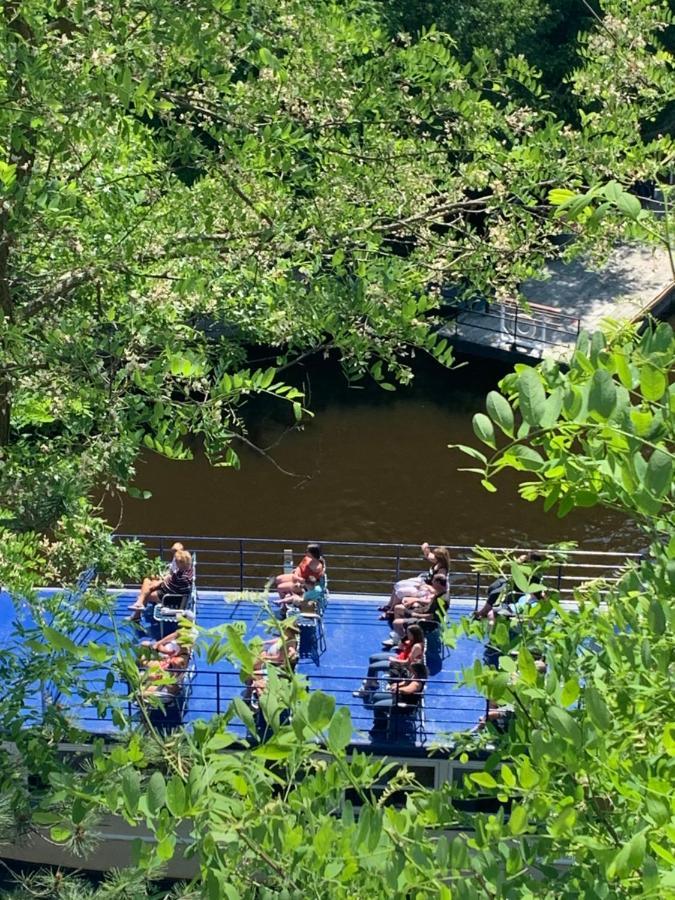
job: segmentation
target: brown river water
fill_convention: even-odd
[[[154,495],[148,500],[107,500],[104,510],[120,532],[179,536],[190,535],[358,541],[447,543],[456,545],[529,546],[573,539],[583,548],[598,550],[637,550],[646,543],[633,522],[601,508],[577,510],[561,520],[517,496],[515,477],[500,476],[496,495],[485,492],[477,476],[457,470],[473,463],[457,451],[448,449],[450,443],[478,444],[470,426],[473,413],[484,408],[484,396],[510,368],[502,364],[474,359],[450,372],[429,361],[419,366],[412,386],[388,393],[371,384],[361,389],[350,387],[335,364],[319,360],[293,373],[295,382],[308,390],[309,404],[316,416],[293,430],[291,412],[282,403],[253,401],[247,413],[250,440],[269,451],[276,464],[291,474],[282,473],[269,459],[240,444],[241,470],[212,467],[199,452],[193,461],[177,463],[148,452],[139,463],[136,484]]]

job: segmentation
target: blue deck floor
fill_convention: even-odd
[[[373,723],[373,713],[360,699],[351,696],[365,675],[370,654],[381,651],[381,641],[388,636],[388,625],[378,620],[377,607],[383,599],[331,597],[324,619],[328,647],[317,662],[304,657],[298,663],[298,672],[306,676],[312,689],[320,689],[335,696],[337,703],[349,707],[355,727],[353,743],[360,746],[371,746],[369,731]],[[424,733],[418,732],[415,738],[418,747],[430,744],[454,732],[467,730],[474,726],[485,710],[485,700],[475,692],[458,684],[462,670],[482,655],[482,644],[464,637],[436,666],[427,686],[424,705]],[[212,665],[199,653],[196,663],[197,671],[190,686],[184,718],[187,724],[225,711],[231,699],[241,693],[242,687],[238,671],[226,659]],[[228,602],[221,592],[200,595],[197,624],[206,628],[233,622],[243,622],[246,627],[246,640],[256,636],[268,637],[263,625],[268,615],[257,605],[248,601]],[[110,614],[84,616],[81,626],[70,636],[81,645],[93,641],[110,645],[122,636],[133,641],[146,637],[125,621],[134,593],[111,595]],[[93,707],[85,707],[77,697],[61,698],[75,721],[86,731],[100,734],[113,733],[117,730],[109,714],[100,719]],[[6,638],[9,615],[0,619],[0,648]],[[450,618],[456,620],[467,610],[451,607]],[[120,682],[114,689],[123,695],[127,687]],[[99,675],[104,680],[105,670],[91,675],[91,684]],[[0,596],[3,611],[7,601]]]

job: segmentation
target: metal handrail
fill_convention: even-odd
[[[536,310],[543,316],[548,316],[553,319],[557,318],[562,319],[566,319],[578,325],[580,318],[571,314],[562,312],[553,307],[527,300],[527,308]],[[499,301],[504,305],[511,305],[518,306],[521,310],[523,307],[517,301],[511,300]],[[527,313],[527,310],[522,310]]]
[[[216,537],[187,535],[180,539],[200,555],[200,589],[231,591],[263,590],[269,575],[283,571],[283,549],[290,548],[297,559],[301,557],[307,542],[280,538]],[[418,575],[427,566],[417,545],[402,543],[336,541],[324,544],[332,593],[388,594],[394,582],[403,577]],[[627,552],[570,550],[565,552],[565,561],[552,563],[545,577],[548,584],[569,596],[574,587],[594,578],[616,579],[619,569],[629,560],[639,560],[640,554]],[[446,545],[451,557],[451,597],[473,599],[493,579],[472,570],[473,548],[467,545]],[[149,554],[162,553],[173,543],[173,536],[144,534],[140,535],[119,534],[117,540],[138,539],[145,544]],[[535,548],[491,548],[492,552],[518,554]]]
[[[209,670],[189,669],[189,681],[185,688],[190,691],[190,703],[209,707],[197,711],[218,715],[224,713],[233,698],[244,686],[240,680],[238,671]],[[311,674],[312,690],[321,690],[324,682],[329,683],[328,692],[338,697],[342,694],[349,695],[362,684],[364,673],[349,675],[317,672]],[[424,692],[425,710],[429,713],[448,711],[447,694],[438,690],[463,684],[461,679],[435,676],[425,680],[427,688]],[[133,692],[128,691],[129,685],[123,678],[117,677],[109,691],[116,694],[115,687],[124,687],[125,691],[118,694],[120,703],[129,709],[136,705]],[[452,706],[452,710],[473,709],[478,693],[458,694]],[[82,721],[101,720],[94,707],[85,706],[80,711],[79,717]],[[170,675],[187,676],[188,669],[168,668],[163,673]],[[395,685],[405,682],[408,678],[388,678]],[[364,705],[364,716],[372,717],[372,709]],[[95,688],[97,677],[88,682]],[[398,702],[398,689],[392,694]],[[105,680],[104,676],[97,676],[102,684]],[[199,697],[201,691],[205,691],[204,696]],[[343,683],[336,687],[336,682]]]
[[[519,338],[524,338],[548,345],[558,344],[560,336],[577,339],[582,325],[580,318],[534,303],[529,304],[530,311],[526,311],[521,305],[513,301],[485,302],[483,308],[459,309],[454,319],[454,335],[458,335],[462,326],[512,338],[514,342]],[[523,323],[538,330],[538,334],[525,336],[519,328]],[[483,324],[475,319],[479,319],[488,324]]]

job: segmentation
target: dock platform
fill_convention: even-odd
[[[439,331],[461,351],[471,354],[537,362],[547,358],[565,362],[572,353],[579,331],[596,332],[605,319],[638,322],[648,314],[660,315],[667,311],[675,297],[675,282],[667,251],[662,248],[631,244],[623,244],[615,248],[603,266],[595,269],[581,259],[568,263],[557,261],[548,264],[546,280],[529,280],[521,287],[528,309],[515,302],[491,302],[480,300],[458,307],[455,315]]]

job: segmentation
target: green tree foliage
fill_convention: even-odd
[[[462,59],[469,60],[479,47],[505,56],[522,54],[529,63],[542,71],[543,82],[557,108],[564,110],[574,103],[566,79],[578,62],[578,34],[591,28],[596,22],[593,11],[580,0],[557,0],[549,3],[542,0],[526,0],[522,3],[511,0],[455,0],[427,0],[413,4],[395,1],[386,5],[391,30],[416,34],[433,26],[451,36]]]
[[[135,658],[120,634],[112,644],[79,646],[71,635],[82,615],[106,610],[110,598],[95,586],[82,595],[37,597],[35,585],[71,574],[92,547],[110,575],[139,574],[135,548],[122,560],[81,499],[94,479],[125,484],[140,445],[177,457],[189,453],[188,435],[202,435],[213,458],[226,463],[242,400],[255,390],[289,398],[276,369],[311,350],[337,348],[350,375],[406,379],[412,349],[425,349],[448,361],[448,350],[430,331],[436,298],[428,285],[463,278],[476,289],[509,292],[553,252],[551,240],[562,228],[579,227],[578,251],[626,228],[626,190],[637,178],[661,178],[673,151],[669,138],[642,143],[638,122],[669,96],[669,60],[658,47],[659,26],[667,17],[660,4],[607,2],[616,22],[589,38],[576,82],[584,112],[578,126],[563,125],[522,92],[538,97],[538,81],[521,59],[499,66],[481,53],[473,66],[456,61],[450,41],[434,31],[413,42],[388,40],[375,7],[365,3],[70,4],[15,0],[2,7],[2,211],[0,215],[0,388],[3,520],[13,527],[0,533],[0,576],[17,607],[16,643],[0,659],[0,826],[6,836],[44,828],[50,839],[86,856],[107,813],[150,829],[156,842],[138,847],[135,867],[96,888],[51,874],[26,879],[21,896],[166,896],[149,884],[186,838],[201,867],[184,897],[309,897],[524,898],[666,897],[673,889],[673,735],[670,681],[673,662],[673,333],[667,326],[582,337],[567,373],[554,364],[518,368],[490,396],[474,427],[485,449],[466,448],[489,491],[503,467],[522,472],[522,495],[564,513],[574,506],[611,505],[636,516],[654,539],[649,556],[613,583],[582,586],[573,612],[553,593],[510,632],[498,625],[490,638],[501,654],[498,671],[477,664],[464,678],[514,711],[506,732],[456,736],[458,754],[484,751],[484,767],[462,784],[424,791],[401,769],[383,798],[376,789],[387,764],[347,750],[353,728],[347,711],[297,678],[271,675],[262,703],[270,733],[235,750],[233,719],[252,725],[248,709],[237,700],[218,718],[169,737],[129,717],[128,700],[144,701]],[[63,757],[58,744],[84,739],[67,716],[69,694],[114,717],[121,735],[114,745],[95,742],[86,758]],[[568,189],[581,197],[597,185],[590,212],[601,193],[611,208],[594,231],[561,201],[561,215],[550,215],[549,189]],[[247,674],[256,651],[233,626],[208,637],[210,659],[226,653]],[[270,344],[281,362],[262,372],[248,361],[250,344]],[[465,814],[461,801],[479,791],[496,800],[498,812]],[[400,787],[407,791],[402,808],[385,802]],[[539,653],[548,661],[545,676],[534,665]],[[41,526],[61,522],[46,542]],[[466,622],[461,629],[481,635],[482,625]]]
[[[15,0],[4,5],[1,19],[0,224],[0,498],[11,496],[16,527],[46,527],[95,483],[104,487],[128,484],[141,446],[177,458],[189,456],[192,438],[200,438],[213,462],[236,465],[236,439],[245,432],[239,410],[248,395],[264,392],[291,403],[300,417],[302,397],[284,385],[277,371],[308,352],[336,350],[351,379],[370,374],[386,386],[411,377],[411,357],[422,350],[449,364],[451,349],[432,329],[440,284],[455,283],[474,291],[513,295],[521,281],[559,251],[551,241],[567,223],[549,215],[547,191],[555,186],[588,186],[610,176],[624,186],[661,172],[671,144],[666,138],[645,145],[635,124],[645,103],[662,96],[670,61],[657,42],[666,13],[660,4],[617,4],[617,23],[639,15],[639,34],[627,52],[613,55],[591,43],[577,80],[584,114],[578,127],[564,125],[549,112],[535,72],[521,59],[499,60],[484,52],[468,65],[456,58],[452,39],[432,30],[413,41],[389,39],[379,5],[357,0],[340,4],[284,2],[75,3],[61,9],[43,0]],[[589,85],[609,65],[619,96],[591,93]],[[253,346],[271,346],[273,367],[256,367]]]
[[[673,381],[675,342],[671,326],[663,322],[640,333],[634,328],[621,327],[608,339],[601,333],[581,334],[568,371],[562,372],[557,364],[547,363],[537,368],[521,365],[501,382],[501,392],[493,391],[487,396],[486,413],[476,413],[473,421],[475,433],[489,449],[487,453],[471,448],[461,448],[480,465],[471,469],[480,474],[487,489],[495,491],[494,477],[505,468],[528,473],[533,480],[522,480],[519,492],[528,501],[543,497],[545,510],[556,508],[560,517],[574,508],[601,504],[621,509],[654,528],[667,532],[674,522],[673,463],[675,424],[675,388]]]

